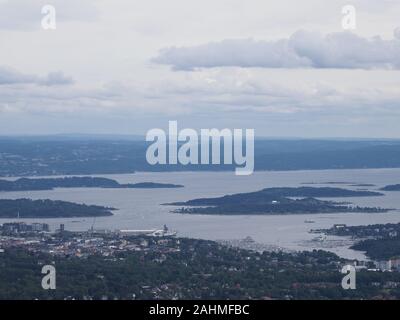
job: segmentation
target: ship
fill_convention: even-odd
[[[119,230],[118,233],[123,236],[144,236],[163,237],[173,237],[177,235],[177,231],[170,231],[166,225],[164,225],[163,229],[158,229],[138,230]]]
[[[166,225],[164,225],[163,229],[157,230],[155,230],[152,234],[152,236],[159,237],[173,237],[177,235],[177,231],[170,231]]]

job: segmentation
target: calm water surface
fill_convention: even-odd
[[[18,199],[23,198],[61,200],[89,204],[96,204],[118,208],[114,216],[97,218],[39,219],[49,224],[54,229],[61,223],[65,223],[67,230],[86,230],[94,224],[96,229],[145,229],[160,228],[164,224],[179,232],[179,236],[216,240],[221,239],[241,239],[248,236],[261,243],[278,246],[293,250],[309,250],[322,247],[320,243],[308,241],[316,236],[309,233],[309,229],[328,228],[337,223],[344,223],[348,225],[364,225],[378,223],[400,223],[400,192],[385,192],[385,197],[348,198],[336,200],[349,201],[362,206],[377,206],[397,209],[388,213],[355,213],[271,216],[230,216],[184,215],[171,213],[172,207],[160,205],[163,203],[188,200],[200,197],[215,197],[233,193],[255,191],[268,187],[297,186],[310,182],[319,183],[334,181],[354,183],[371,183],[376,185],[367,189],[374,190],[386,185],[400,183],[400,169],[367,169],[363,170],[334,170],[267,172],[257,172],[250,176],[236,176],[230,172],[200,172],[142,173],[115,175],[100,175],[124,183],[153,182],[183,184],[185,188],[169,189],[112,189],[90,188],[57,189],[52,191],[10,192],[0,193],[0,198]],[[348,245],[339,244],[326,249],[348,258],[363,258],[364,254],[348,249]],[[333,187],[360,188],[346,185],[329,185]],[[11,221],[10,219],[0,219],[0,223]],[[314,220],[313,224],[304,223],[305,220]],[[23,221],[30,222],[39,220],[20,219]]]

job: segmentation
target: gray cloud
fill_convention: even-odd
[[[170,119],[178,119],[184,126],[223,127],[229,126],[255,128],[259,134],[288,135],[304,135],[311,127],[322,132],[349,134],[365,127],[379,128],[377,132],[383,136],[388,129],[395,128],[393,123],[400,115],[398,104],[400,93],[397,88],[399,76],[397,72],[390,72],[387,76],[385,86],[378,86],[380,73],[387,75],[387,71],[377,71],[345,70],[328,72],[338,74],[340,85],[336,85],[334,79],[314,79],[314,75],[324,71],[310,71],[305,75],[303,70],[277,70],[229,68],[223,68],[189,73],[174,72],[167,83],[162,79],[129,83],[110,82],[100,86],[94,85],[88,88],[78,86],[49,86],[33,84],[19,84],[0,85],[0,133],[16,130],[30,130],[35,133],[44,130],[55,130],[76,131],[76,128],[97,132],[98,128],[113,128],[114,133],[123,130],[139,133],[149,128],[163,125]],[[371,131],[364,131],[359,134],[368,136]],[[283,72],[286,74],[281,78],[275,76]],[[343,81],[351,76],[352,81]],[[360,83],[353,79],[362,79]],[[344,126],[349,131],[343,132]]]
[[[14,69],[6,67],[0,67],[0,85],[5,85],[28,84],[33,84],[45,86],[66,85],[73,84],[74,82],[72,78],[68,76],[64,75],[64,73],[59,71],[49,73],[46,77],[41,77],[36,75],[26,74],[20,72]]]
[[[33,83],[37,80],[35,76],[33,75],[27,75],[19,72],[11,68],[4,67],[0,67],[0,85],[16,84],[27,83]]]
[[[158,1],[32,0],[0,0],[0,36],[2,40],[0,54],[0,134],[28,132],[120,132],[141,133],[150,128],[164,126],[168,120],[177,119],[182,127],[255,128],[258,134],[302,136],[347,135],[400,137],[398,128],[400,92],[397,87],[400,82],[399,54],[400,30],[392,32],[399,24],[400,0],[355,0],[351,2],[357,9],[357,34],[325,34],[341,30],[342,6],[349,3],[343,0],[306,0],[299,6],[293,6],[290,0],[271,1],[257,0],[186,1],[172,0],[162,3]],[[57,31],[41,30],[41,7],[45,4],[55,5],[57,15]],[[166,48],[155,60],[162,65],[146,63],[158,50],[172,45],[185,48]],[[201,69],[196,72],[174,72],[165,65],[184,70]],[[294,32],[301,29],[317,30],[322,34],[307,32]],[[384,39],[370,38],[377,33]],[[363,69],[380,68],[366,71],[353,69],[358,67]],[[333,66],[339,70],[326,69]]]
[[[74,79],[73,81],[72,77],[64,75],[64,73],[59,71],[57,72],[52,72],[47,75],[44,79],[40,81],[41,84],[49,86],[60,85],[67,85],[72,84],[74,83]]]
[[[192,70],[198,68],[231,67],[289,68],[315,68],[364,69],[382,68],[387,69],[400,69],[400,51],[399,30],[396,28],[394,40],[384,40],[377,36],[371,39],[367,39],[350,32],[333,33],[323,36],[316,32],[299,31],[293,34],[290,38],[273,41],[258,41],[251,39],[238,39],[226,40],[189,47],[173,47],[162,49],[152,61],[159,64],[171,65],[174,70]]]

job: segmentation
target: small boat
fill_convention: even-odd
[[[304,223],[315,223],[315,221],[311,220],[305,220]]]

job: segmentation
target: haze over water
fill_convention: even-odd
[[[179,236],[215,240],[242,239],[249,235],[257,242],[281,247],[293,250],[308,250],[322,247],[318,242],[307,242],[317,235],[308,233],[310,229],[329,228],[338,223],[350,225],[364,225],[380,223],[400,223],[400,192],[386,192],[384,197],[330,198],[335,201],[348,201],[361,206],[372,206],[397,209],[386,213],[355,213],[288,215],[223,216],[176,214],[170,212],[174,207],[160,205],[164,203],[189,200],[194,198],[217,197],[229,194],[255,191],[270,187],[289,187],[304,186],[303,183],[323,183],[308,186],[326,186],[356,189],[365,187],[356,187],[344,184],[322,184],[326,182],[347,182],[351,184],[374,184],[374,187],[367,187],[368,190],[375,190],[386,185],[400,183],[400,169],[365,169],[363,170],[331,170],[264,172],[256,172],[250,176],[237,176],[232,172],[183,172],[143,173],[112,175],[96,175],[117,180],[122,183],[153,182],[183,184],[185,188],[167,189],[111,189],[89,188],[56,189],[51,191],[9,192],[0,192],[0,198],[9,199],[26,198],[60,200],[89,204],[94,204],[118,208],[111,217],[88,218],[20,219],[27,222],[39,221],[48,222],[53,231],[62,222],[68,230],[87,230],[94,224],[94,229],[150,229],[161,228],[165,223],[171,230],[177,230]],[[364,254],[349,249],[343,245],[331,248],[324,248],[347,258],[364,258]],[[14,219],[1,219],[0,223],[16,220]],[[312,220],[316,223],[305,223],[305,220]],[[333,237],[327,239],[339,239]]]

